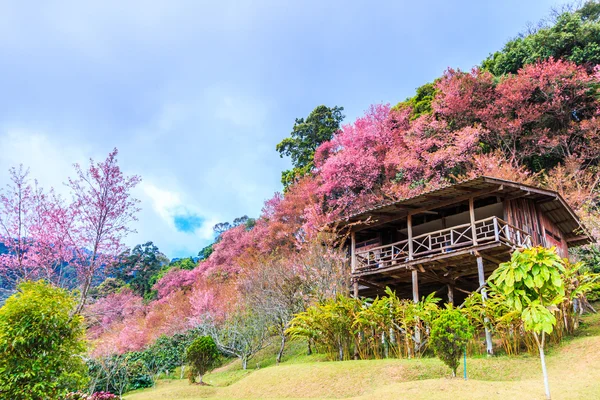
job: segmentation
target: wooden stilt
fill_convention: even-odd
[[[358,281],[359,280],[355,279],[353,281],[353,296],[354,298],[358,298],[359,296],[359,286]]]
[[[454,285],[447,284],[448,294],[448,304],[454,304]]]
[[[408,245],[408,249],[409,253],[408,255],[408,259],[411,260],[413,259],[413,242],[412,221],[412,216],[410,213],[407,217],[407,225]]]
[[[486,316],[484,319],[485,330],[486,344],[486,348],[488,356],[493,355],[493,344],[492,340],[491,333],[488,326],[489,324],[489,320]],[[477,258],[478,275],[480,287],[486,284],[485,275],[483,261],[482,257],[478,255]],[[487,298],[487,294],[484,286],[481,291],[483,305],[485,305]]]
[[[469,198],[469,206],[470,220],[472,235],[472,241],[474,246],[478,245],[477,240],[477,236],[475,222],[474,201],[474,197]]]
[[[352,231],[351,236],[351,272],[354,273],[356,272],[356,233]]]
[[[413,297],[413,301],[416,303],[420,302],[419,301],[419,297],[418,278],[418,272],[416,269],[412,271],[412,283]]]
[[[413,299],[414,303],[418,303],[419,301],[418,275],[418,272],[415,268],[412,272],[412,281],[413,295]],[[420,328],[417,326],[415,330],[415,340],[414,347],[415,355],[417,355],[420,350],[421,346],[421,339]]]

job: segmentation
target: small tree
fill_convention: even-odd
[[[557,321],[554,313],[565,298],[565,286],[563,275],[565,271],[564,262],[557,254],[554,248],[538,247],[514,252],[509,262],[501,264],[489,279],[492,289],[505,296],[509,307],[519,312],[524,325],[524,329],[532,333],[539,351],[547,400],[551,398],[546,367],[544,349],[546,335],[552,333]]]
[[[201,336],[194,340],[188,348],[186,354],[186,359],[190,366],[189,378],[191,383],[195,383],[197,375],[199,378],[199,384],[203,384],[203,375],[215,368],[218,364],[220,356],[220,353],[213,339],[209,336]]]
[[[452,371],[452,376],[455,377],[459,362],[461,356],[465,350],[468,342],[473,336],[473,328],[466,317],[458,310],[449,305],[446,309],[441,311],[438,318],[433,321],[430,337],[430,341],[435,353]]]
[[[209,320],[201,327],[207,335],[211,336],[215,342],[219,350],[225,354],[239,358],[242,363],[242,368],[246,371],[248,363],[256,353],[265,348],[269,343],[269,325],[267,317],[259,313],[242,310],[237,310],[228,316],[227,320],[221,325],[217,327],[214,322]]]
[[[33,282],[20,283],[15,294],[9,298],[0,310],[0,397],[10,399],[61,398],[69,392],[83,387],[86,382],[86,367],[81,355],[85,352],[83,318],[78,315],[70,315],[76,304],[75,298],[66,290],[57,288],[43,281]]]

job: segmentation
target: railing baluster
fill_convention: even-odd
[[[495,241],[497,242],[499,241],[499,237],[498,222],[497,218],[494,218],[493,221],[494,231],[495,237]]]
[[[412,240],[405,240],[389,244],[356,251],[357,269],[376,268],[382,268],[402,264],[409,260],[458,250],[475,244],[483,244],[492,240],[520,247],[532,247],[532,236],[509,224],[505,221],[497,217],[490,217],[475,222],[475,228],[470,224],[462,224],[434,232],[426,233],[411,237]]]

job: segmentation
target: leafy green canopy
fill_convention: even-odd
[[[482,63],[482,67],[497,76],[516,72],[525,65],[550,58],[569,60],[581,65],[587,63],[596,64],[600,63],[600,4],[594,1],[588,1],[579,9],[573,12],[564,12],[557,17],[554,25],[542,28],[531,34],[517,38],[508,42],[501,51],[495,53],[489,57]]]
[[[547,400],[551,398],[550,390],[544,352],[545,336],[553,331],[557,323],[556,314],[559,310],[558,306],[566,300],[565,280],[563,278],[566,272],[564,260],[559,257],[554,248],[537,247],[518,251],[513,253],[509,262],[501,264],[489,278],[492,290],[504,296],[509,307],[519,313],[525,330],[532,333],[537,344],[540,356]]]
[[[13,400],[40,399],[53,399],[62,398],[66,393],[83,387],[86,383],[87,371],[81,355],[85,352],[83,317],[71,314],[77,303],[73,295],[64,289],[57,288],[42,281],[35,282],[27,281],[19,285],[16,293],[8,299],[0,311],[0,397]]]
[[[306,119],[302,118],[296,118],[290,137],[284,139],[275,146],[281,157],[287,156],[291,158],[293,169],[282,172],[282,182],[285,188],[303,176],[311,172],[314,167],[314,155],[317,148],[324,142],[328,141],[333,137],[334,133],[340,129],[340,125],[345,116],[342,113],[343,107],[334,106],[332,109],[324,105],[320,105],[313,110]]]
[[[543,332],[550,334],[557,322],[553,312],[564,299],[565,295],[565,285],[562,275],[565,271],[564,262],[556,253],[555,248],[536,247],[529,249],[514,252],[510,261],[500,265],[489,278],[491,288],[504,296],[509,307],[521,313],[525,329],[538,334]]]
[[[456,371],[459,365],[459,361],[464,351],[469,340],[473,337],[474,329],[465,316],[460,311],[450,307],[441,311],[437,319],[433,320],[430,341],[435,353],[452,371],[453,376],[456,376]]]
[[[218,365],[220,358],[220,353],[213,339],[209,336],[201,336],[194,340],[188,348],[186,354],[186,359],[191,368],[190,375],[190,381],[195,382],[196,376],[200,376],[200,384],[202,381],[202,376],[213,369]]]
[[[436,92],[435,84],[437,80],[432,83],[428,83],[416,89],[416,94],[413,98],[408,98],[404,101],[397,104],[393,109],[400,110],[408,107],[411,111],[410,117],[412,121],[423,115],[432,113],[432,102]]]
[[[123,262],[114,269],[116,278],[125,282],[137,294],[144,297],[150,293],[152,289],[151,277],[159,272],[163,266],[169,262],[166,256],[161,253],[156,245],[150,241],[146,243],[137,245],[131,250],[123,254]]]

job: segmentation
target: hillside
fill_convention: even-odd
[[[272,365],[249,372],[242,372],[235,362],[207,376],[205,380],[213,386],[190,386],[186,380],[162,380],[156,388],[133,393],[124,398],[131,400],[161,399],[166,400],[216,398],[221,399],[295,399],[333,399],[340,398],[363,399],[386,398],[436,399],[471,399],[479,398],[500,399],[513,398],[542,399],[544,393],[538,358],[526,355],[518,357],[468,358],[469,381],[465,382],[462,378],[450,379],[446,368],[438,359],[428,358],[417,360],[380,360],[329,362],[319,361],[319,356],[308,357],[295,355],[279,366]],[[557,399],[576,399],[595,398],[600,392],[600,315],[587,315],[576,337],[550,352],[548,359],[548,365],[553,396]],[[301,347],[296,346],[294,351],[299,352]],[[266,365],[270,360],[262,360]],[[568,365],[568,375],[564,372]]]

